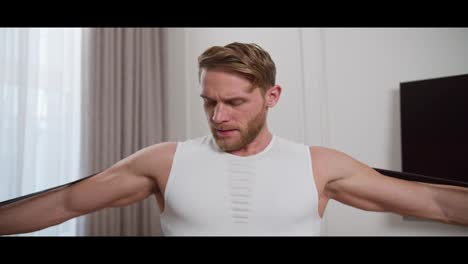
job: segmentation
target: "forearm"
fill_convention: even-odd
[[[456,224],[468,226],[468,188],[459,187],[457,186],[437,185],[433,185],[436,189],[435,193],[434,198],[439,207],[442,214],[445,222],[452,224]]]
[[[56,225],[65,221],[70,218],[70,215],[65,212],[63,204],[65,192],[61,190],[56,190],[23,200],[22,200],[0,207],[0,235],[6,235],[32,232],[51,226]]]

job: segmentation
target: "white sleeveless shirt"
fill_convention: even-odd
[[[313,174],[309,148],[304,145],[295,143],[274,135],[269,144],[262,152],[249,156],[238,156],[221,151],[211,135],[178,143],[165,191],[165,208],[161,215],[161,225],[164,235],[169,236],[313,236],[320,235],[321,218],[318,213],[318,194]]]

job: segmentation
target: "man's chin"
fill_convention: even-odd
[[[238,150],[239,149],[243,147],[241,145],[240,147],[240,142],[230,139],[220,138],[216,138],[215,136],[215,140],[217,144],[220,149],[226,152]]]

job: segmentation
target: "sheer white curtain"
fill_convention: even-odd
[[[79,178],[80,137],[81,71],[82,45],[82,28],[19,28],[0,28],[0,201],[42,190],[66,183]],[[28,234],[34,236],[59,236],[76,234],[76,218],[59,225]]]

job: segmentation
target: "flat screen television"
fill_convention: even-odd
[[[413,173],[432,177],[435,183],[445,183],[468,187],[468,74],[453,76],[400,83],[401,142],[402,158],[402,172]]]

